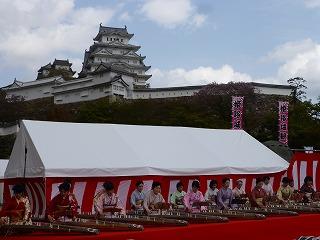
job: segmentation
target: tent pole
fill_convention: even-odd
[[[26,169],[27,155],[27,148],[25,145],[25,152],[24,163],[24,167],[23,178],[27,177],[26,176]]]

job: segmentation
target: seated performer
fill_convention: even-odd
[[[152,210],[159,209],[158,205],[166,202],[161,194],[161,186],[160,182],[153,182],[152,187],[152,188],[147,194],[146,192],[145,198],[143,204],[144,209],[148,215],[149,214],[152,212]]]
[[[289,181],[291,180],[287,177],[284,177],[282,180],[282,184],[278,190],[277,193],[277,199],[282,203],[289,201],[291,196],[292,196],[293,192],[292,188],[289,185]]]
[[[73,193],[70,193],[71,183],[70,185],[69,181],[65,181],[58,186],[59,192],[59,194],[54,197],[49,204],[47,209],[46,211],[47,219],[51,222],[53,222],[57,220],[60,221],[68,221],[75,220],[77,215],[78,204],[76,199]]]
[[[273,188],[270,182],[270,178],[269,176],[265,176],[264,178],[263,176],[263,184],[262,188],[264,189],[266,193],[269,198],[273,196],[274,194]]]
[[[198,206],[194,206],[194,203],[198,203],[205,202],[204,196],[203,196],[202,192],[199,191],[200,187],[200,185],[199,181],[196,180],[192,182],[192,190],[187,193],[184,197],[183,202],[184,200],[184,205],[186,206],[186,210],[190,212],[200,212],[200,210],[204,210],[206,208],[204,207]]]
[[[145,196],[145,194],[143,190],[144,185],[142,181],[137,181],[136,183],[136,187],[135,191],[132,192],[130,200],[131,208],[134,210],[143,210],[143,203]]]
[[[209,188],[207,190],[205,194],[205,201],[206,201],[213,205],[216,205],[216,200],[218,191],[219,191],[217,187],[218,184],[216,180],[211,180],[209,184]]]
[[[31,212],[30,203],[25,193],[25,185],[23,184],[15,184],[12,189],[13,193],[13,197],[11,198],[9,202],[5,203],[1,211],[0,212],[0,225],[7,224],[15,224],[20,225],[31,224]]]
[[[266,206],[266,197],[267,199],[268,195],[263,186],[265,183],[261,178],[257,178],[256,181],[256,185],[252,191],[251,194],[250,198],[250,202],[252,207],[257,207],[262,208]]]
[[[310,202],[312,199],[312,197],[315,193],[315,191],[313,187],[313,178],[310,176],[306,176],[304,179],[304,184],[301,186],[300,191],[300,192],[304,194],[304,201],[306,202]]]
[[[185,208],[184,204],[183,199],[186,194],[187,193],[183,191],[183,186],[182,182],[178,182],[176,186],[176,190],[177,189],[173,194],[172,192],[170,199],[170,203],[171,203],[173,208],[177,208],[182,209],[180,208],[184,209]]]
[[[98,192],[95,196],[93,201],[95,214],[98,216],[101,215],[105,215],[110,216],[114,214],[116,212],[122,212],[123,214],[123,209],[121,208],[119,198],[114,192],[114,186],[112,182],[106,181],[103,185],[103,189]]]
[[[243,186],[243,181],[239,179],[238,181],[237,179],[237,184],[235,188],[232,190],[234,198],[233,201],[234,204],[245,204],[247,201],[247,196],[245,190]]]
[[[224,178],[222,181],[223,185],[221,189],[219,191],[217,195],[217,202],[218,208],[227,210],[232,207],[233,194],[231,189],[229,188],[230,184],[230,179],[228,178]]]
[[[296,191],[294,185],[294,180],[290,178],[289,179],[289,185],[294,192]]]

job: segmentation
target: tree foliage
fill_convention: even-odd
[[[12,100],[6,100],[0,93],[0,122],[12,122],[21,119],[28,119],[54,121],[81,122],[107,123],[172,126],[181,126],[207,128],[229,129],[231,126],[231,96],[236,95],[245,96],[244,105],[245,109],[244,118],[244,129],[250,134],[261,142],[278,139],[278,101],[286,100],[290,102],[289,117],[289,143],[291,148],[301,148],[304,146],[313,146],[320,150],[320,100],[317,104],[309,101],[296,101],[294,104],[295,98],[275,95],[264,95],[255,93],[251,84],[243,83],[232,83],[220,85],[215,83],[203,88],[197,95],[190,97],[163,99],[135,100],[127,100],[111,102],[106,99],[100,99],[95,101],[63,105],[54,105],[52,98],[29,102],[25,102],[18,99]],[[5,149],[1,148],[0,156],[8,155],[11,151],[12,139],[7,138],[0,143],[7,143]]]

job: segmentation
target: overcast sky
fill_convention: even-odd
[[[320,96],[320,0],[269,0],[265,1],[249,0],[112,0],[105,1],[89,0],[0,0],[0,87],[11,83],[15,77],[21,81],[34,80],[40,66],[52,62],[54,58],[71,60],[74,70],[80,71],[84,52],[91,45],[101,23],[108,26],[121,27],[127,25],[128,31],[135,34],[132,43],[142,46],[138,53],[147,56],[145,63],[153,67],[148,71],[154,76],[149,80],[152,87],[204,84],[212,82],[249,81],[284,84],[288,78],[299,76],[304,77],[308,82],[308,98]]]

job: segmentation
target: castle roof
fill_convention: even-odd
[[[65,81],[62,76],[53,76],[55,77],[51,77],[39,79],[33,81],[23,82],[15,80],[14,81],[13,83],[9,85],[2,88],[3,90],[7,90],[23,88],[28,88],[40,85],[45,85],[54,82],[59,84],[65,82]]]
[[[70,66],[73,64],[68,61],[70,60],[63,60],[55,59],[52,65],[66,66]]]
[[[38,71],[38,72],[42,72],[44,70],[50,70],[52,66],[51,63],[46,64],[48,65],[41,66],[41,67]]]
[[[112,34],[127,37],[131,38],[135,35],[133,34],[129,34],[127,31],[126,25],[124,28],[119,28],[103,26],[100,23],[99,31],[97,35],[97,36],[92,40],[97,41],[101,38],[102,35],[110,35]]]

